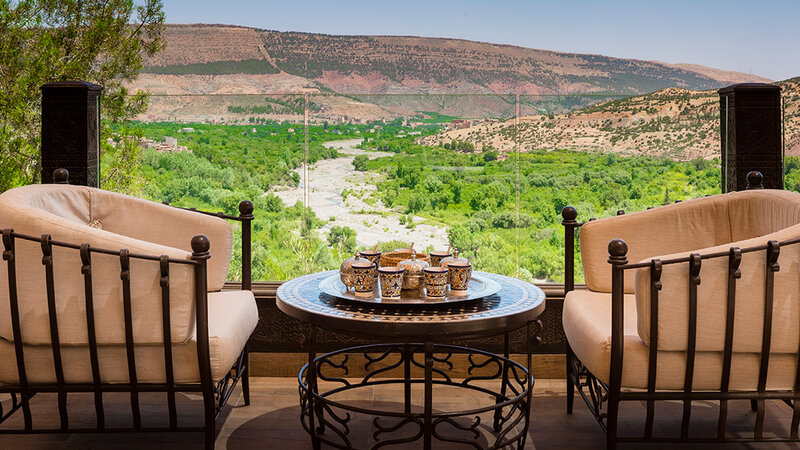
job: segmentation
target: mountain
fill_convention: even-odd
[[[719,96],[715,90],[695,91],[676,88],[668,88],[653,93],[604,102],[564,114],[525,116],[520,118],[518,125],[512,120],[487,123],[478,123],[471,127],[447,131],[425,139],[424,144],[435,145],[448,143],[454,140],[471,142],[478,151],[490,147],[504,153],[537,149],[563,149],[612,152],[627,155],[642,155],[666,157],[683,160],[718,157],[720,152],[719,123]],[[784,131],[786,155],[800,156],[800,77],[775,83],[781,87],[784,104]]]
[[[146,89],[157,95],[264,94],[308,93],[321,95],[320,104],[329,105],[327,116],[391,117],[417,111],[435,111],[444,114],[471,117],[504,116],[514,109],[506,98],[491,95],[516,93],[538,95],[585,93],[617,95],[636,95],[671,87],[698,90],[718,88],[731,82],[764,82],[761,77],[691,65],[672,65],[660,62],[615,58],[601,55],[575,54],[463,40],[404,36],[338,36],[308,33],[274,31],[227,25],[166,25],[166,49],[147,60],[140,78],[130,86],[133,90]],[[193,117],[200,113],[220,119],[229,111],[222,102],[190,100],[183,102],[154,99],[151,116]],[[443,101],[434,94],[482,94],[487,97],[469,96]],[[599,100],[586,100],[574,105],[550,108],[557,111],[585,105]],[[381,98],[365,94],[393,94]]]

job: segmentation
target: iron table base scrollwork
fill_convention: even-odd
[[[322,443],[337,448],[354,448],[358,446],[351,435],[350,423],[354,413],[372,416],[372,441],[367,447],[372,449],[421,441],[426,448],[431,448],[433,441],[458,443],[477,449],[523,448],[526,440],[529,423],[531,389],[534,381],[526,367],[508,357],[462,346],[427,343],[401,344],[377,344],[346,348],[315,357],[300,370],[299,381],[302,426],[310,435],[316,448]],[[368,387],[401,385],[403,392],[402,408],[371,409],[335,400],[336,394]],[[488,404],[465,410],[441,412],[433,410],[434,386],[447,386],[485,395]],[[422,385],[424,390],[424,407],[417,412],[412,409],[412,389],[413,385]],[[457,379],[452,374],[457,368],[453,355],[461,355],[466,368],[467,378]],[[355,370],[367,371],[356,379],[348,377]],[[422,377],[412,375],[412,370],[423,371]],[[327,382],[327,390],[320,390],[320,382]],[[487,386],[489,380],[496,381],[494,388]],[[393,372],[401,372],[400,376],[386,377]],[[486,415],[491,415],[491,421],[485,421]]]

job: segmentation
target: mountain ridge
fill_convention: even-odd
[[[308,79],[310,84],[349,94],[382,93],[499,93],[544,94],[586,92],[601,92],[630,95],[649,92],[674,85],[694,89],[721,87],[722,81],[713,74],[726,71],[710,68],[691,70],[660,62],[581,53],[573,53],[464,39],[399,35],[341,35],[273,30],[222,24],[172,24],[165,27],[166,49],[151,58],[146,58],[143,77],[152,72],[181,75],[221,75],[237,73],[286,73]],[[244,71],[236,64],[229,64],[229,69],[202,65],[253,60],[250,72]],[[759,76],[734,73],[737,78],[749,81],[765,81]],[[265,62],[259,70],[258,60]],[[369,92],[355,92],[364,88]],[[183,67],[194,64],[198,67]]]

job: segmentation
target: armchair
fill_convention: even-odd
[[[59,169],[55,177],[59,184],[23,186],[0,194],[0,226],[4,250],[0,270],[0,392],[12,395],[12,407],[5,413],[0,405],[0,423],[22,408],[25,430],[4,430],[0,432],[73,432],[67,410],[68,392],[94,393],[97,431],[143,431],[139,401],[139,392],[166,392],[170,423],[159,431],[204,431],[206,448],[214,448],[216,418],[237,383],[241,380],[245,404],[249,404],[247,341],[259,318],[251,291],[222,291],[231,259],[232,227],[224,218],[243,222],[243,289],[250,289],[249,233],[253,210],[251,202],[240,203],[240,216],[202,214],[94,188],[66,185],[66,171]],[[38,393],[57,393],[60,428],[53,430],[34,428],[29,400]],[[103,398],[105,392],[129,392],[133,424],[126,429],[106,426]],[[203,395],[204,421],[201,427],[179,424],[176,408],[176,392],[196,392]]]
[[[786,191],[754,189],[686,201],[645,211],[582,223],[577,222],[575,209],[567,206],[562,212],[567,233],[567,280],[562,322],[567,340],[567,412],[571,413],[576,388],[606,432],[609,449],[619,442],[653,441],[706,442],[710,437],[689,436],[693,401],[719,401],[719,416],[714,441],[798,441],[800,418],[800,372],[799,367],[800,336],[800,194]],[[680,437],[653,437],[655,402],[672,400],[683,402]],[[730,436],[726,431],[728,400],[747,399],[756,415],[753,436]],[[766,399],[781,400],[793,407],[790,436],[765,436],[763,431]],[[618,436],[617,424],[620,402],[639,401],[647,404],[642,435]],[[580,247],[587,289],[573,289],[573,230],[580,229]],[[751,173],[749,178],[756,184],[761,174]]]

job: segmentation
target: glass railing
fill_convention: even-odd
[[[796,94],[782,95],[782,143],[784,159],[784,189],[800,192],[800,95]],[[785,82],[796,85],[800,82],[796,79]],[[788,86],[784,86],[784,92],[786,92]],[[797,92],[794,85],[792,91]]]
[[[259,95],[152,95],[147,112],[127,124],[112,124],[103,164],[110,166],[120,157],[124,142],[133,142],[141,167],[123,181],[110,178],[105,186],[175,205],[235,213],[238,201],[251,198],[256,207],[253,238],[253,279],[279,281],[315,271],[338,268],[341,261],[359,249],[378,247],[382,251],[411,247],[420,252],[458,248],[460,255],[471,259],[475,268],[539,282],[563,282],[563,233],[559,210],[570,203],[585,220],[720,192],[719,97],[713,92],[698,94],[675,90],[647,96],[471,94],[467,95],[347,94],[324,93]]]

